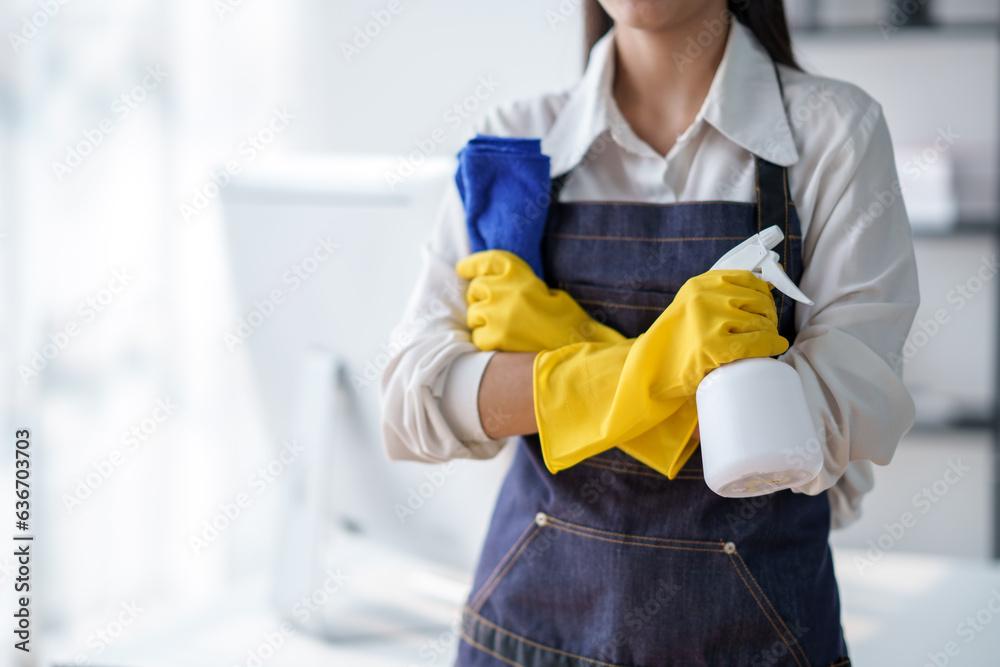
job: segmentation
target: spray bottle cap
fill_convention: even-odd
[[[749,270],[771,284],[781,292],[795,300],[808,305],[813,305],[813,301],[801,292],[781,268],[778,253],[770,250],[784,240],[784,235],[778,226],[771,226],[752,236],[727,252],[710,268],[715,269]]]

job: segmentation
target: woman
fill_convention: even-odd
[[[546,287],[514,257],[494,251],[471,256],[459,194],[450,192],[405,324],[406,336],[384,375],[384,434],[391,457],[429,461],[493,457],[511,437],[522,436],[495,511],[461,625],[460,665],[849,665],[828,541],[829,530],[857,517],[860,498],[872,487],[871,463],[887,464],[913,419],[913,404],[900,379],[901,349],[919,302],[909,223],[898,189],[890,138],[879,105],[855,86],[804,73],[794,60],[780,0],[604,0],[588,9],[588,30],[597,38],[584,77],[573,89],[498,109],[484,121],[483,134],[541,138],[552,167],[553,191],[544,247]],[[724,499],[707,489],[684,416],[699,378],[721,362],[781,354],[802,378],[825,458],[821,476],[800,488],[749,499]],[[811,308],[778,298],[747,272],[705,273],[723,251],[772,223],[782,227],[787,241],[779,249],[785,270],[816,303]],[[655,431],[682,440],[670,479],[628,455],[631,444]],[[653,397],[620,426],[620,411]]]

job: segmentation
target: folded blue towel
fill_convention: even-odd
[[[529,264],[538,276],[543,278],[542,242],[550,201],[550,160],[541,151],[541,141],[537,139],[495,137],[478,135],[460,151],[455,179],[466,210],[468,231],[473,252],[491,249],[505,250],[517,254]]]

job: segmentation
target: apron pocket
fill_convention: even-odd
[[[614,532],[572,523],[540,512],[468,603],[463,618],[462,639],[479,650],[521,665],[734,665],[755,664],[808,666],[809,662],[793,633],[757,582],[733,542],[660,538]]]

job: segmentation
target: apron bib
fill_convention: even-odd
[[[672,481],[615,449],[553,476],[545,469],[536,435],[523,439],[502,487],[462,620],[458,664],[464,666],[640,666],[849,665],[840,623],[839,597],[829,548],[830,510],[826,494],[808,496],[785,491],[756,498],[728,499],[717,495],[705,485],[698,453]],[[549,285],[566,290],[596,319],[632,338],[648,329],[688,278],[706,271],[726,250],[767,226],[778,225],[786,236],[778,250],[787,275],[797,283],[802,274],[800,226],[784,168],[756,157],[756,203],[705,201],[663,205],[609,202],[561,203],[553,196],[543,253]],[[794,302],[779,293],[777,303],[781,333],[791,342],[795,339]]]

